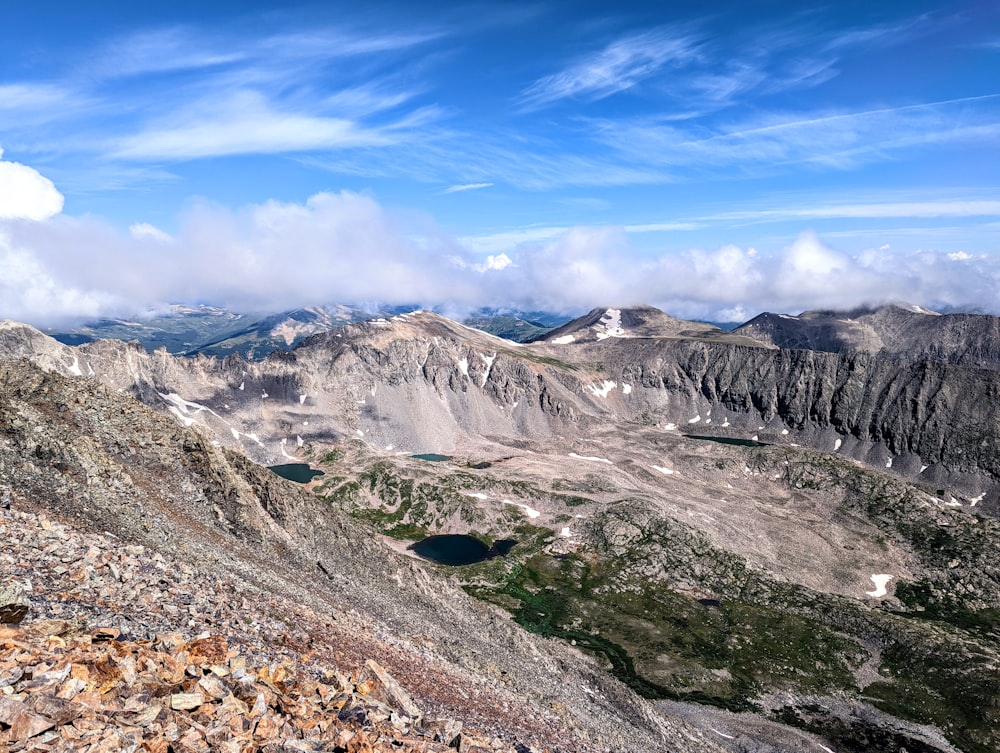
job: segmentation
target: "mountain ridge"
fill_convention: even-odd
[[[696,337],[605,337],[588,342],[518,345],[424,311],[321,332],[292,350],[251,362],[238,356],[181,358],[110,340],[69,348],[24,325],[0,324],[0,367],[7,390],[0,398],[0,474],[17,492],[90,526],[173,549],[207,568],[218,555],[257,586],[279,588],[297,598],[318,579],[393,635],[431,635],[437,650],[488,675],[493,650],[470,632],[483,626],[531,654],[506,615],[529,631],[573,642],[641,693],[678,700],[708,699],[728,709],[767,708],[768,724],[788,719],[842,748],[859,729],[885,737],[877,751],[921,744],[950,753],[951,747],[873,709],[907,708],[977,753],[991,749],[991,706],[922,705],[927,687],[949,699],[959,676],[978,698],[990,697],[992,610],[1000,608],[995,462],[989,450],[996,423],[985,409],[999,389],[995,371],[929,362],[909,364],[871,355],[776,349]],[[397,559],[385,551],[437,532],[518,540],[510,555],[473,566],[439,585],[434,566]],[[625,693],[614,712],[632,718],[620,733],[653,748],[660,717]],[[306,462],[327,472],[307,491],[250,462]],[[567,700],[588,730],[605,723],[586,718],[590,694],[582,691]],[[458,584],[498,611],[481,612],[459,596]],[[701,741],[740,750],[709,730]],[[410,456],[419,450],[441,454],[440,464]],[[450,625],[421,611],[428,607],[459,621]],[[692,655],[690,635],[706,643]]]
[[[798,348],[839,353],[865,351],[893,358],[912,361],[927,360],[983,368],[1000,368],[1000,318],[990,315],[957,313],[939,314],[919,307],[902,304],[892,304],[873,308],[864,307],[846,312],[816,311],[805,312],[796,317],[787,315],[764,313],[734,329],[734,333],[782,348]]]

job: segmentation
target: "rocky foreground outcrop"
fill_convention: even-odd
[[[361,658],[362,644],[309,612],[242,589],[236,583],[198,577],[190,567],[136,545],[124,545],[108,534],[83,535],[70,527],[32,513],[10,510],[0,512],[0,531],[8,543],[0,555],[8,581],[21,584],[18,610],[0,618],[0,751],[248,751],[448,751],[528,751],[540,748],[522,743],[512,744],[481,730],[468,729],[455,719],[427,717],[407,691],[376,660]],[[431,674],[420,683],[426,696],[441,692]]]

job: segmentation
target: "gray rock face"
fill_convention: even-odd
[[[992,449],[1000,439],[1000,373],[989,369],[978,369],[933,362],[906,363],[865,353],[837,354],[800,350],[766,350],[736,346],[654,342],[626,343],[621,341],[605,345],[605,369],[632,386],[633,416],[643,412],[683,423],[710,410],[715,421],[707,425],[704,420],[686,424],[695,433],[713,433],[725,421],[742,436],[754,434],[764,441],[794,441],[821,449],[836,450],[876,467],[885,467],[910,478],[944,486],[956,484],[975,496],[989,490],[983,508],[996,511],[995,485],[1000,477],[1000,464]],[[687,406],[688,415],[677,416],[677,403]]]
[[[926,360],[973,367],[994,369],[1000,366],[1000,317],[974,314],[953,314],[941,315],[918,307],[901,304],[846,312],[815,311],[793,316],[765,313],[735,329],[733,333],[784,349],[793,348],[842,353],[864,351],[910,362]]]

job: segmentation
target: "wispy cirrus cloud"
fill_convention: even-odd
[[[1000,217],[1000,201],[975,199],[956,199],[936,201],[906,201],[847,204],[833,204],[762,209],[721,213],[702,218],[708,220],[750,220],[777,221],[793,219],[930,219],[956,217]]]
[[[479,183],[470,183],[453,185],[441,191],[440,194],[450,194],[478,190],[488,188],[494,186],[494,183],[490,182],[481,182]]]
[[[66,107],[68,100],[77,99],[72,90],[63,86],[45,83],[9,83],[0,85],[0,111],[33,111],[44,110],[59,106]]]
[[[118,159],[141,160],[181,160],[234,155],[287,153],[369,147],[383,147],[406,140],[408,131],[419,128],[436,117],[434,108],[424,108],[379,125],[367,125],[357,120],[282,109],[263,95],[254,91],[241,91],[224,99],[200,102],[115,142],[110,154]]]
[[[173,26],[136,32],[112,40],[105,44],[85,71],[91,76],[99,78],[116,78],[212,68],[237,63],[248,59],[249,51],[239,49],[237,44],[219,39],[209,39],[192,27]]]
[[[133,170],[126,163],[181,161],[210,157],[386,147],[403,142],[441,118],[442,108],[414,103],[426,86],[414,78],[397,54],[440,37],[445,33],[435,29],[377,30],[340,26],[250,34],[180,25],[136,31],[99,44],[77,65],[43,81],[4,81],[0,74],[0,115],[11,114],[0,122],[0,136],[23,152],[72,155],[91,172],[100,171],[115,182],[143,181],[150,172]],[[69,184],[77,179],[63,174]]]
[[[631,160],[657,165],[706,169],[736,165],[745,173],[775,170],[787,165],[798,166],[805,164],[843,170],[874,160],[883,160],[888,152],[909,148],[971,141],[996,140],[1000,135],[1000,93],[934,102],[850,112],[825,112],[759,115],[752,120],[714,127],[660,122],[640,119],[621,121],[594,121],[595,138]]]
[[[208,34],[192,26],[172,26],[135,32],[109,40],[94,57],[96,62],[84,68],[89,75],[106,78],[116,78],[154,74],[242,67],[256,69],[269,67],[284,68],[290,63],[332,60],[405,50],[441,37],[445,33],[439,30],[398,32],[343,28],[321,28],[305,31],[282,32],[249,38],[223,33]]]
[[[701,40],[690,32],[667,28],[628,35],[612,42],[599,52],[573,64],[562,71],[540,78],[522,92],[521,104],[524,109],[537,109],[562,99],[578,97],[594,100],[601,99],[632,88],[669,66],[682,67],[697,59],[700,55]]]

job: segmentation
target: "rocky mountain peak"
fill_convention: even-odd
[[[535,341],[561,345],[576,343],[598,342],[611,338],[668,338],[709,337],[721,335],[723,331],[713,325],[677,319],[652,306],[641,305],[621,308],[595,308],[585,315],[569,322],[540,337]]]

